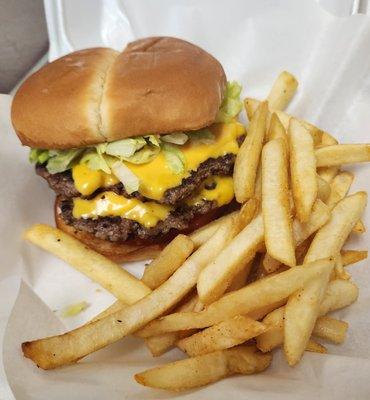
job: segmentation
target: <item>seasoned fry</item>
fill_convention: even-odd
[[[311,352],[325,354],[328,352],[326,347],[319,343],[311,339],[309,339],[305,350]]]
[[[315,146],[321,144],[322,137],[323,131],[308,122],[303,120],[298,120],[310,133],[314,141]],[[260,101],[252,98],[244,98],[244,104],[247,114],[250,121],[254,113],[260,104]],[[276,113],[284,127],[287,131],[289,124],[290,120],[292,117],[283,111],[269,108],[270,114]],[[269,114],[268,119],[269,121]]]
[[[370,144],[339,144],[337,145],[327,146],[316,150],[315,153],[317,164],[318,167],[322,167],[339,166],[344,164],[348,164],[364,162],[370,162]]]
[[[178,332],[172,332],[161,335],[153,336],[145,339],[145,344],[149,349],[153,357],[157,357],[163,354],[167,351],[174,347],[177,341],[181,338],[184,333],[191,335],[193,333],[189,330],[190,331]],[[194,293],[183,303],[179,305],[176,309],[177,312],[195,311],[197,306],[199,302],[199,298],[196,293]]]
[[[32,359],[37,365],[44,369],[50,369],[74,362],[89,354],[134,332],[172,307],[188,293],[195,285],[200,272],[209,261],[211,257],[216,255],[229,241],[234,228],[232,222],[228,221],[219,228],[212,238],[191,255],[185,263],[163,284],[145,297],[130,306],[105,317],[64,334],[34,341],[22,343],[22,347],[25,357]]]
[[[339,169],[338,167],[321,167],[323,168],[318,168],[317,171],[318,175],[324,180],[329,183],[333,182],[332,181],[338,173]]]
[[[330,221],[319,230],[314,238],[306,257],[305,262],[310,262],[316,259],[328,256],[332,256],[339,253],[351,230],[362,214],[366,205],[367,199],[367,194],[364,192],[357,192],[341,200],[333,209]]]
[[[285,308],[284,350],[287,360],[290,365],[294,365],[298,362],[302,355],[310,337],[319,312],[319,308],[325,293],[331,271],[328,273],[323,274],[320,278],[309,283],[302,290],[298,291],[290,297]],[[343,245],[354,225],[361,215],[365,207],[367,195],[363,192],[359,192],[340,201],[333,209],[331,220],[318,231],[313,240],[305,258],[305,262],[311,262],[324,256],[328,257],[337,255],[340,251]]]
[[[236,216],[240,212],[236,211],[221,217],[198,229],[193,232],[189,236],[193,243],[195,249],[199,248],[202,245],[209,239],[226,220],[230,220]]]
[[[333,343],[340,344],[344,342],[346,338],[346,333],[348,329],[348,324],[344,321],[339,320],[326,316],[324,316],[317,319],[315,326],[312,333],[315,336],[332,341]]]
[[[290,165],[291,183],[294,202],[296,209],[296,215],[301,222],[306,222],[310,215],[312,207],[317,197],[318,189],[316,169],[316,163],[313,140],[307,129],[305,129],[296,119],[291,118],[289,125],[288,132],[290,155]]]
[[[199,355],[230,348],[243,343],[250,339],[259,335],[266,330],[266,326],[261,323],[246,316],[241,316],[239,315],[215,325],[191,336],[180,340],[177,344],[180,349],[187,353],[191,358]]]
[[[267,98],[268,103],[271,108],[275,108],[279,110],[284,110],[290,102],[296,91],[298,86],[298,82],[294,76],[286,71],[282,71],[279,75],[275,81]]]
[[[346,307],[352,304],[357,300],[358,294],[358,288],[351,282],[338,279],[329,282],[327,290],[319,310],[319,315],[323,316],[330,312]],[[257,347],[264,352],[268,352],[283,344],[284,338],[283,327],[284,307],[280,307],[266,315],[262,322],[271,327],[265,332],[257,337]],[[314,326],[312,334],[333,342],[337,343],[340,338],[345,339],[344,321],[339,321],[339,325],[335,322],[329,321],[329,317],[319,317]]]
[[[295,266],[295,247],[293,237],[290,212],[288,185],[288,168],[285,145],[282,139],[277,139],[268,143],[263,147],[262,158],[262,206],[263,222],[265,234],[265,243],[267,251],[269,255],[287,265],[291,266]]]
[[[234,277],[229,286],[227,290],[227,292],[238,290],[246,285],[247,283],[248,278],[252,268],[253,260],[252,260],[248,262],[241,268],[241,269]]]
[[[162,251],[157,258],[152,261],[145,269],[142,280],[146,285],[152,289],[155,289],[168,279],[184,262],[194,249],[194,245],[191,239],[184,235],[180,234],[167,245]]]
[[[362,234],[366,232],[366,228],[362,220],[357,221],[357,222],[352,230],[352,232],[358,234]]]
[[[303,242],[326,223],[330,218],[331,214],[328,208],[321,200],[317,200],[314,205],[308,222],[303,224],[298,221],[299,220],[294,220],[292,225],[293,229],[293,235],[294,241],[296,246],[298,246]],[[265,254],[263,261],[263,267],[267,273],[271,273],[275,271],[280,267],[281,263],[273,258],[269,254]]]
[[[198,279],[197,288],[200,299],[204,304],[209,304],[220,298],[225,292],[235,276],[243,267],[248,262],[252,260],[259,246],[263,242],[264,234],[262,217],[260,214],[238,234],[218,255],[213,261],[206,266],[200,274]]]
[[[118,265],[92,250],[76,239],[55,228],[42,224],[37,224],[26,230],[24,234],[24,238],[29,241],[45,250],[50,252],[69,264],[77,270],[85,275],[105,288],[125,304],[133,304],[151,292],[150,288]]]
[[[327,199],[326,203],[332,210],[334,206],[347,195],[353,181],[354,177],[352,173],[344,171],[335,176],[330,185],[331,190],[329,198]]]
[[[326,132],[324,132],[322,133],[321,146],[326,146],[338,144],[338,143],[337,139],[336,139],[328,133]]]
[[[263,102],[258,108],[252,119],[248,130],[248,134],[241,147],[240,148],[236,158],[233,177],[234,181],[235,198],[239,203],[243,203],[254,195],[254,190],[256,175],[261,153],[263,143],[265,136],[266,129],[267,103]]]
[[[135,375],[136,382],[146,386],[174,391],[185,390],[205,385],[219,380],[234,374],[251,374],[260,372],[266,369],[271,363],[271,354],[261,354],[254,346],[239,346],[234,348],[206,354],[174,362],[139,373]]]
[[[173,331],[184,330],[196,328],[205,328],[233,317],[237,315],[248,315],[254,311],[287,298],[292,293],[303,287],[309,281],[318,277],[322,274],[332,270],[334,264],[334,260],[321,260],[301,266],[297,266],[276,275],[272,275],[257,281],[237,291],[229,293],[207,307],[204,311],[197,313],[176,313],[165,316],[157,320],[153,321],[137,334],[142,337],[147,337]]]
[[[368,251],[347,250],[342,250],[341,252],[342,262],[344,266],[350,265],[361,261],[367,258],[368,256]]]
[[[270,124],[268,134],[268,141],[276,139],[283,139],[285,142],[288,147],[288,139],[286,131],[284,126],[281,122],[279,118],[276,113],[272,113],[270,121]]]
[[[329,282],[325,296],[320,306],[319,315],[325,315],[330,312],[339,309],[343,308],[349,305],[354,303],[358,298],[359,290],[357,286],[352,282],[344,280],[338,279]]]
[[[317,198],[323,201],[324,202],[326,202],[330,196],[331,192],[331,188],[329,183],[319,175],[317,175],[317,190],[318,188]]]

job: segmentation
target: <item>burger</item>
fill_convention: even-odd
[[[235,82],[228,82],[221,64],[206,51],[186,41],[170,37],[151,37],[132,42],[121,52],[106,48],[92,48],[74,52],[46,65],[27,79],[19,89],[13,100],[11,115],[14,128],[22,144],[30,147],[30,161],[35,164],[36,173],[45,179],[56,195],[55,217],[58,228],[76,237],[90,247],[116,261],[140,260],[152,257],[172,238],[180,232],[188,233],[233,208],[234,196],[232,176],[234,160],[245,134],[244,127],[235,119],[242,108],[240,97],[241,87]]]

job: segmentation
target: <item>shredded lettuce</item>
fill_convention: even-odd
[[[174,144],[181,145],[185,144],[188,140],[189,139],[188,135],[182,132],[179,132],[170,134],[166,135],[162,135],[161,140],[166,142]]]
[[[231,122],[240,112],[242,110],[243,104],[241,100],[240,101],[240,97],[242,86],[235,81],[227,82],[227,86],[225,96],[222,103],[220,108],[216,117],[216,122],[220,122],[227,123]]]
[[[83,149],[73,149],[67,150],[60,151],[56,154],[50,158],[48,159],[47,164],[47,169],[49,173],[53,174],[66,171],[66,170],[71,168],[73,164],[73,161],[77,159],[77,157],[81,155],[84,151]],[[50,151],[49,154],[50,156]]]
[[[174,174],[179,174],[183,172],[185,168],[185,160],[184,156],[182,152],[177,146],[167,143],[163,143],[162,145],[162,149],[167,163],[172,172],[176,173]]]
[[[148,144],[151,144],[157,147],[160,147],[160,144],[161,142],[159,138],[159,135],[148,135],[144,137],[148,142]]]
[[[102,154],[100,154],[93,150],[90,150],[85,152],[83,156],[81,157],[80,162],[82,164],[86,164],[90,169],[95,170],[101,170],[109,174],[111,173],[111,170],[105,158]]]
[[[137,176],[124,164],[122,162],[116,161],[111,167],[112,170],[114,174],[121,182],[124,186],[128,194],[130,194],[136,191],[138,191],[139,187],[139,180]]]
[[[151,161],[157,156],[160,151],[159,147],[147,145],[143,148],[134,154],[130,157],[122,157],[122,159],[131,163],[136,164],[142,164],[147,163]]]
[[[207,144],[211,144],[215,141],[215,137],[213,133],[208,129],[203,129],[191,133],[189,134],[190,138],[191,141],[195,143]]]
[[[115,141],[107,144],[105,149],[105,153],[109,155],[115,156],[119,158],[127,158],[133,156],[136,152],[142,148],[147,144],[146,140],[142,137],[132,138]]]

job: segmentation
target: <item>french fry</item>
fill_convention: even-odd
[[[326,202],[327,206],[331,209],[341,200],[346,196],[350,188],[354,178],[353,174],[349,172],[344,171],[335,176],[330,185],[331,190],[330,195]]]
[[[227,290],[227,292],[238,290],[245,286],[247,283],[248,278],[252,268],[253,260],[249,261],[249,263],[248,261],[234,277],[229,286]]]
[[[299,119],[299,122],[307,129],[308,129],[314,141],[315,146],[321,144],[322,137],[323,131],[311,124],[306,121]],[[267,126],[269,126],[269,120],[272,113],[276,113],[284,127],[287,131],[289,124],[290,120],[292,117],[288,114],[283,111],[274,109],[269,107],[270,112],[267,118],[268,122]],[[247,114],[249,120],[250,120],[261,102],[259,100],[251,98],[244,99],[244,104]]]
[[[296,91],[298,86],[298,82],[294,76],[286,71],[284,71],[279,74],[273,85],[267,98],[268,103],[271,108],[275,108],[279,110],[284,110],[290,102]]]
[[[320,317],[316,321],[312,334],[335,343],[340,343],[340,340],[344,340],[346,331],[345,327],[347,323],[327,317],[323,317],[328,313],[346,307],[352,304],[357,300],[358,294],[358,287],[351,282],[338,279],[329,282],[326,294],[320,306],[319,313]],[[284,339],[283,322],[285,307],[280,307],[266,315],[262,322],[270,328],[256,338],[258,348],[264,352],[268,352],[283,344]]]
[[[260,158],[263,143],[265,136],[266,128],[267,102],[260,104],[250,123],[247,136],[240,148],[236,158],[233,177],[234,183],[235,198],[239,203],[243,203],[254,195],[254,188],[257,170]]]
[[[193,243],[195,249],[199,248],[202,245],[212,237],[212,236],[217,230],[226,220],[230,220],[238,215],[239,211],[236,211],[221,217],[194,231],[189,236]]]
[[[323,316],[331,312],[345,307],[349,305],[354,303],[358,298],[359,290],[357,286],[352,282],[346,280],[336,279],[329,282],[327,290],[324,298],[320,306],[319,311],[319,315]]]
[[[277,139],[267,143],[264,147],[262,153],[262,206],[263,222],[265,234],[265,243],[268,254],[285,264],[291,266],[295,266],[295,247],[293,237],[290,213],[290,209],[288,187],[288,166],[286,152],[286,148],[282,139]]]
[[[317,169],[317,172],[320,177],[328,183],[331,183],[332,181],[338,173],[339,169],[338,167],[323,167]]]
[[[346,338],[346,333],[348,329],[348,324],[344,321],[339,320],[326,316],[324,316],[317,319],[315,326],[313,330],[313,335],[321,338],[329,340],[334,343],[339,344],[344,342]]]
[[[53,254],[69,264],[77,270],[87,276],[93,281],[98,283],[110,292],[125,304],[133,304],[152,291],[145,284],[116,264],[108,259],[92,250],[76,239],[55,228],[42,224],[37,224],[26,230],[24,234],[24,238],[32,243]]]
[[[330,219],[331,215],[330,211],[326,205],[320,200],[317,200],[314,205],[309,220],[303,224],[295,219],[292,224],[294,241],[296,246],[298,246],[308,238],[315,232],[320,228]],[[267,273],[271,273],[275,271],[280,267],[281,263],[273,258],[269,254],[265,254],[263,261],[263,267]]]
[[[181,300],[195,285],[200,272],[209,261],[211,257],[215,257],[231,238],[234,227],[232,221],[226,221],[211,238],[187,259],[183,265],[162,285],[134,304],[96,321],[82,326],[67,333],[43,339],[22,343],[24,356],[31,359],[40,367],[44,369],[50,369],[77,361],[83,357],[138,330],[150,321],[163,314]]]
[[[308,283],[302,290],[298,291],[290,297],[285,308],[284,349],[287,360],[290,365],[294,365],[298,362],[302,355],[310,337],[316,320],[319,313],[319,308],[325,293],[331,270],[316,280]],[[361,215],[366,205],[367,194],[361,191],[342,200],[333,208],[331,220],[318,231],[313,240],[305,258],[305,262],[311,262],[322,257],[330,257],[338,254],[354,225]]]
[[[168,279],[185,261],[187,257],[191,254],[194,248],[194,245],[191,239],[184,235],[179,234],[164,248],[157,258],[152,261],[145,269],[142,280],[146,285],[152,289],[155,289]]]
[[[149,349],[153,357],[157,357],[163,354],[167,351],[174,347],[177,341],[181,338],[184,333],[191,335],[191,331],[186,331],[182,332],[171,332],[166,334],[155,336],[150,337],[145,340],[145,344]],[[199,298],[195,292],[183,303],[176,307],[176,312],[181,312],[194,311],[199,303]]]
[[[357,222],[352,230],[352,232],[358,234],[362,234],[366,232],[366,228],[362,220],[357,221]]]
[[[343,265],[346,266],[359,262],[367,258],[368,256],[368,251],[348,250],[341,250],[341,254],[342,260]]]
[[[326,146],[338,144],[338,141],[333,136],[326,132],[323,132],[322,135],[321,142],[321,146]]]
[[[316,150],[315,153],[317,164],[318,167],[322,167],[339,166],[344,164],[348,164],[364,162],[370,162],[370,144],[339,144],[337,145],[327,146]]]
[[[288,139],[286,131],[284,126],[281,122],[279,118],[276,113],[272,113],[268,132],[268,141],[276,139],[283,139],[285,142],[288,147]]]
[[[316,259],[335,255],[339,253],[352,228],[359,219],[365,208],[367,200],[367,194],[364,192],[357,192],[341,200],[333,209],[330,221],[319,230],[315,236],[306,257],[305,262],[310,262]]]
[[[141,337],[148,337],[159,334],[174,331],[208,327],[238,315],[248,315],[252,312],[287,298],[290,294],[295,292],[306,284],[311,280],[317,278],[326,272],[331,271],[334,265],[334,260],[319,260],[319,261],[301,266],[294,267],[279,274],[268,276],[249,285],[239,290],[227,294],[217,301],[209,305],[204,311],[196,313],[176,313],[167,315],[149,323],[145,328],[136,334]]]
[[[317,188],[318,192],[316,197],[324,202],[326,202],[330,196],[331,192],[331,188],[329,183],[319,175],[317,175]]]
[[[291,118],[288,130],[289,145],[290,153],[290,165],[291,183],[294,202],[296,209],[296,215],[301,222],[306,222],[310,215],[312,207],[317,197],[318,189],[316,169],[316,163],[313,140],[308,130],[304,128],[300,122],[293,118]]]
[[[266,326],[261,323],[246,316],[241,316],[239,315],[215,325],[191,336],[180,340],[177,344],[180,349],[187,353],[191,358],[199,355],[208,353],[233,347],[243,343],[250,339],[259,335],[266,330]]]
[[[336,277],[337,278],[347,280],[351,278],[350,274],[346,271],[345,272],[344,267],[340,253],[335,257],[335,262],[334,273]]]
[[[261,204],[262,194],[262,165],[260,161],[257,170],[255,184],[254,194],[254,198],[256,198]]]
[[[260,214],[249,224],[221,251],[216,258],[203,269],[199,276],[197,284],[197,288],[200,299],[204,304],[209,304],[220,298],[225,292],[236,274],[238,274],[245,264],[252,260],[256,252],[259,245],[263,242],[264,236],[264,231],[262,217]]]
[[[319,354],[324,354],[328,353],[328,351],[326,347],[319,343],[311,339],[309,339],[305,350],[310,352],[321,353]]]
[[[189,358],[164,365],[136,374],[135,378],[137,382],[145,386],[174,391],[180,391],[202,386],[219,380],[234,374],[251,374],[260,372],[266,369],[271,363],[271,354],[261,354],[254,346],[239,346],[234,348],[201,355],[193,358]]]

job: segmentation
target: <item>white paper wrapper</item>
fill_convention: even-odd
[[[142,387],[133,380],[134,373],[182,356],[177,349],[159,359],[153,359],[140,340],[127,338],[85,359],[76,365],[48,372],[37,369],[30,361],[22,358],[20,347],[22,341],[54,334],[74,327],[86,321],[110,304],[114,297],[57,259],[22,241],[21,233],[24,228],[36,222],[52,223],[53,193],[35,173],[27,160],[27,150],[20,147],[9,123],[10,98],[0,96],[0,125],[2,141],[0,148],[0,185],[2,205],[0,239],[1,246],[0,289],[3,304],[0,308],[0,323],[8,322],[3,345],[3,362],[8,382],[18,400],[79,399],[158,399],[162,398],[205,399],[243,398],[264,399],[316,399],[370,399],[370,338],[369,334],[370,270],[362,263],[352,267],[353,278],[360,287],[360,299],[355,305],[338,313],[350,326],[347,342],[341,346],[329,345],[330,355],[306,354],[302,363],[294,369],[288,367],[279,351],[275,355],[272,367],[260,375],[234,377],[195,391],[175,395]],[[223,64],[229,78],[242,82],[245,95],[265,97],[277,74],[284,69],[294,72],[300,83],[299,93],[290,107],[291,112],[307,119],[334,134],[343,141],[369,142],[370,136],[370,23],[368,17],[337,18],[325,12],[313,1],[231,0],[227,1],[197,0],[132,0],[123,2],[106,1],[99,15],[103,16],[96,27],[103,34],[92,36],[79,32],[77,36],[64,32],[69,41],[60,53],[90,45],[106,45],[121,49],[130,39],[151,35],[174,35],[195,42],[215,55]],[[77,317],[58,319],[64,306],[86,300],[90,306]],[[356,169],[356,179],[352,191],[369,188],[369,169],[362,165]],[[352,241],[351,248],[365,249],[369,239],[367,233]],[[143,266],[139,264],[126,266],[130,271],[140,275]],[[9,319],[9,312],[19,286],[19,294]],[[77,23],[85,24],[83,16],[79,15]],[[370,227],[368,212],[363,218]],[[91,29],[96,21],[89,19]]]

